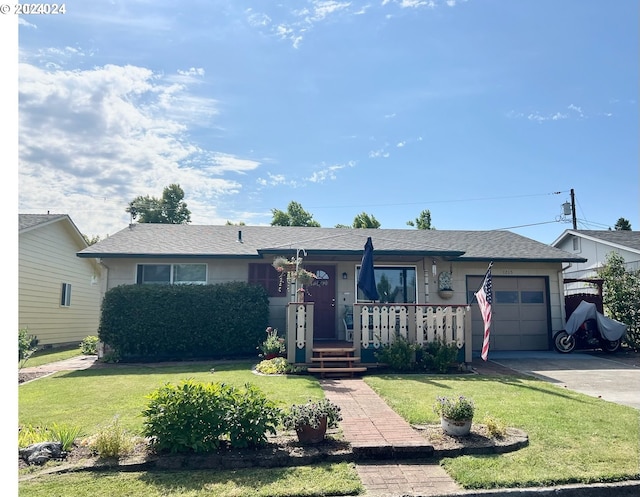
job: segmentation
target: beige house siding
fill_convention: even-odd
[[[19,298],[18,327],[29,329],[29,333],[37,337],[40,345],[56,345],[68,343],[78,343],[90,335],[97,335],[100,313],[101,294],[100,289],[100,268],[94,259],[80,259],[75,254],[86,246],[77,230],[67,218],[62,218],[58,221],[38,226],[20,233],[19,238]],[[61,291],[63,282],[71,285],[71,297],[70,306],[61,306]]]
[[[202,263],[207,264],[208,283],[213,284],[234,281],[247,281],[249,262],[261,262],[268,263],[269,259],[259,260],[204,258],[193,259],[173,258],[115,258],[102,262],[108,270],[106,274],[106,290],[121,285],[135,284],[137,264]],[[458,305],[467,303],[467,292],[475,292],[478,288],[467,288],[467,276],[483,276],[488,266],[480,262],[460,262],[452,263],[436,258],[438,272],[453,269],[452,285],[454,292],[453,298],[446,300],[439,297],[437,290],[437,277],[433,276],[431,266],[433,257],[394,262],[376,262],[376,265],[393,266],[411,266],[416,267],[418,303],[427,303],[437,305]],[[492,273],[494,277],[522,278],[529,277],[540,277],[549,282],[545,305],[548,309],[550,320],[549,336],[564,328],[564,301],[562,292],[561,263],[494,262]],[[360,261],[347,261],[327,262],[328,265],[335,265],[336,285],[336,329],[343,331],[342,319],[344,315],[345,306],[352,306],[357,294],[355,274]],[[286,328],[286,307],[290,298],[270,298],[270,324],[282,330]],[[317,262],[307,257],[304,264],[313,264]],[[474,350],[480,348],[480,344],[474,343]],[[347,279],[342,279],[342,272],[346,273]],[[473,301],[472,306],[477,308],[477,302]],[[425,285],[425,275],[428,279],[428,285]]]

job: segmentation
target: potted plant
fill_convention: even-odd
[[[433,408],[435,413],[440,416],[442,429],[447,434],[457,436],[464,436],[469,434],[475,409],[473,400],[460,394],[459,396],[451,398],[447,397],[437,397],[436,401]]]
[[[286,351],[285,342],[284,338],[278,336],[278,332],[277,328],[267,327],[266,330],[267,337],[257,349],[262,352],[258,356],[266,360],[271,359],[283,355]]]
[[[284,413],[282,417],[282,422],[285,429],[291,430],[295,430],[299,440],[302,443],[318,443],[324,440],[327,428],[336,428],[342,419],[340,407],[332,403],[326,399],[322,399],[317,401],[310,400],[304,404],[296,404],[292,405],[288,412]]]

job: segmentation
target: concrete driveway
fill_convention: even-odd
[[[603,353],[575,351],[569,354],[561,354],[554,351],[505,352],[498,351],[494,352],[490,351],[488,360],[492,362],[525,374],[539,378],[587,395],[640,409],[640,368],[637,360],[616,359],[616,354],[607,355]]]

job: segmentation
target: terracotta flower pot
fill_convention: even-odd
[[[441,416],[441,426],[444,433],[449,435],[456,436],[465,436],[469,435],[471,428],[472,420],[451,420]]]
[[[321,442],[325,439],[327,427],[327,418],[323,417],[320,422],[319,426],[316,429],[309,425],[304,425],[296,428],[296,432],[300,443],[316,444]]]

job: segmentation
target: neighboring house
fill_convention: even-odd
[[[612,252],[617,253],[624,258],[627,270],[635,270],[640,269],[640,232],[624,230],[580,230],[566,229],[551,245],[572,254],[585,258],[585,262],[572,263],[570,267],[566,268],[564,272],[566,278],[594,278],[598,276],[596,270],[605,264],[607,255]]]
[[[87,243],[68,215],[60,214],[19,214],[19,301],[18,324],[20,329],[24,328],[39,339],[39,346],[79,343],[88,335],[97,335],[100,314],[101,296],[100,281],[101,267],[95,258],[80,259],[76,255],[77,251],[87,248]]]
[[[584,262],[574,262],[565,268],[563,273],[564,279],[568,281],[565,287],[566,295],[598,293],[597,287],[584,282],[576,282],[572,280],[598,280],[597,269],[605,265],[607,256],[614,251],[624,258],[626,269],[631,270],[640,269],[640,232],[623,230],[575,230],[569,229],[564,231],[562,235],[553,242],[552,246],[586,259]]]
[[[270,295],[270,324],[288,332],[288,344],[310,358],[309,342],[343,340],[349,336],[344,328],[346,313],[355,312],[354,343],[361,343],[362,358],[389,341],[390,333],[400,333],[416,341],[425,341],[435,333],[445,333],[463,346],[462,332],[466,343],[466,354],[481,349],[483,325],[474,294],[480,287],[488,265],[492,261],[494,299],[491,350],[549,350],[553,332],[565,327],[562,270],[567,264],[585,262],[584,258],[507,231],[462,231],[254,226],[215,226],[148,224],[133,224],[108,238],[77,253],[80,258],[99,258],[103,268],[103,291],[125,284],[212,284],[233,281],[244,281],[265,286]],[[309,288],[303,305],[294,301],[295,288],[279,287],[278,274],[271,264],[277,256],[293,257],[302,256],[304,268],[315,273],[318,279]],[[357,288],[357,277],[367,236],[373,240],[375,274],[380,302],[368,302]],[[439,283],[448,287],[452,292],[440,292]],[[304,362],[304,356],[296,355],[296,362]]]

